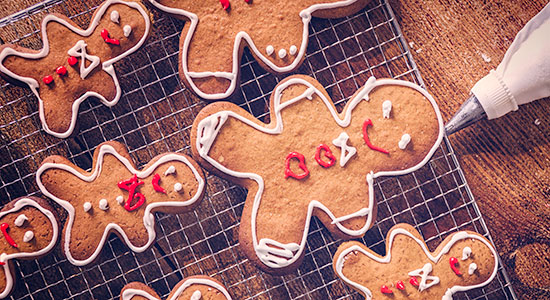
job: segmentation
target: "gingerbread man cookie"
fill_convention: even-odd
[[[211,0],[205,1],[183,0],[148,0],[157,8],[175,17],[187,20],[180,39],[179,72],[182,81],[198,95],[207,100],[225,99],[235,92],[239,80],[240,62],[244,48],[248,47],[261,66],[268,71],[279,74],[287,73],[296,70],[304,60],[309,34],[309,24],[312,17],[333,18],[343,17],[353,13],[364,7],[369,0],[311,0],[293,1],[279,0],[275,1],[255,0]]]
[[[134,252],[144,252],[155,241],[154,212],[176,213],[190,210],[197,205],[204,192],[205,181],[201,170],[195,161],[185,155],[177,153],[168,153],[156,156],[141,170],[137,170],[124,146],[116,142],[106,142],[99,145],[94,153],[92,172],[87,172],[74,165],[62,156],[51,156],[46,158],[37,172],[37,183],[43,194],[57,202],[69,213],[64,227],[61,241],[64,252],[70,262],[79,266],[91,263],[98,255],[110,233],[117,233]]]
[[[374,299],[434,299],[451,300],[454,293],[481,287],[491,282],[497,273],[498,259],[497,254],[490,242],[478,233],[467,231],[455,232],[448,236],[433,253],[429,251],[419,232],[409,225],[405,224],[397,224],[388,232],[386,240],[386,256],[381,256],[360,243],[352,241],[343,243],[338,249],[334,256],[333,267],[337,275],[348,285],[362,293],[367,300]]]
[[[174,287],[167,299],[168,300],[231,300],[229,293],[221,283],[212,277],[204,276],[198,275],[200,276],[191,276],[181,281]],[[133,282],[126,285],[121,292],[120,300],[161,300],[161,299],[156,292],[144,284],[139,282]]]
[[[53,209],[48,205],[46,201],[35,197],[21,197],[6,204],[0,212],[0,229],[2,236],[0,243],[0,265],[4,272],[0,272],[0,298],[6,298],[11,291],[14,285],[14,270],[13,259],[35,259],[45,255],[51,251],[57,242],[59,225],[57,215]]]
[[[66,16],[55,14],[48,15],[43,19],[41,27],[43,47],[40,51],[33,50],[10,44],[0,47],[0,72],[10,78],[28,85],[39,101],[39,115],[45,131],[59,138],[65,138],[71,135],[75,127],[80,103],[92,96],[100,99],[103,104],[111,107],[117,103],[121,95],[121,90],[113,64],[133,52],[142,46],[150,30],[150,18],[143,6],[136,2],[129,2],[118,0],[107,0],[95,11],[88,29],[84,30],[78,27]]]
[[[311,217],[316,216],[336,237],[347,238],[360,237],[371,227],[376,215],[374,196],[374,182],[379,176],[398,175],[414,171],[426,163],[437,148],[443,138],[443,122],[434,100],[426,91],[409,82],[389,79],[376,80],[373,76],[351,98],[342,112],[338,113],[327,93],[319,83],[310,77],[298,75],[285,79],[276,86],[270,101],[270,124],[264,124],[237,106],[226,102],[213,103],[202,110],[193,124],[191,144],[194,156],[204,167],[225,178],[248,189],[248,193],[240,225],[240,243],[248,257],[264,270],[273,273],[284,273],[297,267],[303,255]]]

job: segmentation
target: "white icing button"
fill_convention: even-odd
[[[401,138],[401,139],[398,144],[399,148],[403,150],[405,149],[411,140],[411,136],[408,134],[404,134]]]
[[[31,241],[34,237],[34,233],[31,231],[26,231],[23,238],[23,242],[27,243]]]
[[[468,270],[468,274],[471,275],[475,274],[474,273],[477,269],[477,265],[475,263],[471,263],[469,266]]]
[[[183,187],[181,183],[178,183],[174,184],[174,191],[179,192],[181,192],[183,189]]]
[[[280,49],[278,53],[279,58],[281,58],[281,59],[285,57],[286,57],[287,53],[285,49]]]
[[[392,102],[389,100],[385,100],[382,105],[383,114],[383,118],[390,118],[390,114],[392,107]]]
[[[129,25],[125,25],[123,28],[123,33],[125,37],[129,37],[132,31],[132,27]]]
[[[268,45],[266,48],[266,51],[267,55],[272,55],[274,52],[274,47],[272,45]]]
[[[298,49],[297,48],[295,45],[292,45],[289,50],[290,55],[294,55],[296,54]]]
[[[90,202],[86,202],[83,204],[83,208],[85,212],[88,212],[92,207],[91,203]]]
[[[472,251],[470,247],[465,247],[463,250],[462,259],[460,260],[465,260],[469,258],[471,255]]]
[[[21,227],[24,223],[24,222],[28,220],[27,216],[24,214],[20,214],[22,215],[19,215],[16,219],[14,223],[17,227]]]
[[[175,174],[176,172],[176,170],[174,166],[172,164],[164,173],[165,176],[172,174]]]
[[[109,208],[108,203],[109,202],[105,199],[101,199],[99,202],[99,207],[100,209],[105,211],[106,210]]]
[[[118,12],[118,11],[115,10],[111,12],[110,17],[111,21],[115,23],[119,23],[119,20],[120,16]]]
[[[202,295],[200,291],[198,290],[196,290],[192,295],[190,299],[191,300],[200,300],[202,297]]]
[[[123,204],[124,200],[123,196],[120,195],[115,198],[116,200],[119,204]]]

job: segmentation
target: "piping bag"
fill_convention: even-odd
[[[453,117],[445,126],[446,133],[449,135],[470,125],[483,118],[494,119],[513,111],[517,110],[519,105],[550,96],[550,2],[519,31],[498,67],[476,83],[472,89],[469,99],[464,103]]]

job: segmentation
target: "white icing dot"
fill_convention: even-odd
[[[91,203],[90,202],[86,202],[83,204],[83,208],[85,212],[88,212],[92,207]]]
[[[170,166],[169,166],[167,170],[164,173],[165,176],[172,174],[175,174],[176,172],[176,170],[174,166],[172,165]]]
[[[174,191],[179,192],[181,192],[183,189],[183,187],[181,183],[178,183],[174,184]]]
[[[471,275],[475,274],[474,273],[477,269],[477,265],[475,263],[471,263],[469,266],[468,270],[468,274]]]
[[[202,297],[202,295],[200,291],[198,290],[196,290],[192,295],[190,299],[191,300],[200,300]]]
[[[465,247],[463,250],[463,252],[461,260],[465,260],[469,258],[471,255],[472,251],[470,247]]]
[[[26,231],[23,238],[23,241],[26,243],[30,242],[34,237],[34,233],[31,231]]]
[[[120,16],[118,12],[119,11],[113,10],[110,15],[110,17],[111,21],[115,23],[119,23]]]
[[[284,49],[280,49],[278,53],[279,58],[281,58],[282,60],[282,58],[286,57],[287,53],[288,52]]]
[[[24,214],[20,214],[22,215],[19,215],[16,219],[14,223],[17,227],[21,227],[24,223],[24,222],[28,220],[27,216]]]
[[[116,197],[116,201],[120,204],[123,204],[124,200],[123,196],[121,195],[120,195]]]
[[[266,51],[267,55],[272,55],[274,52],[274,47],[272,45],[268,45],[266,48]]]
[[[382,105],[383,117],[384,118],[390,118],[390,114],[392,107],[392,102],[389,100],[385,100]]]
[[[105,199],[101,199],[99,202],[99,207],[100,209],[105,211],[106,210],[109,208],[108,203],[109,202]]]
[[[132,27],[129,25],[125,25],[123,28],[123,33],[125,37],[129,37],[132,31]]]
[[[411,136],[408,134],[404,134],[401,138],[401,139],[398,144],[399,148],[403,150],[405,149],[411,140]]]
[[[290,55],[294,55],[296,54],[298,49],[297,48],[295,45],[292,45],[289,50]]]

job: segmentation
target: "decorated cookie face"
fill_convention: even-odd
[[[362,293],[366,299],[436,299],[451,300],[454,293],[480,287],[489,283],[496,276],[498,261],[495,250],[488,240],[476,233],[463,231],[454,233],[444,240],[434,252],[430,252],[420,235],[411,225],[400,224],[391,229],[386,240],[387,255],[383,257],[375,253],[359,242],[348,242],[341,245],[334,256],[333,266],[336,273],[344,282]]]
[[[231,300],[231,297],[223,285],[213,278],[205,276],[191,276],[179,282],[174,288],[166,300]],[[138,282],[134,282],[125,286],[121,292],[120,300],[162,300],[150,287]]]
[[[6,75],[29,86],[39,100],[39,115],[45,131],[59,138],[65,138],[73,133],[80,103],[91,96],[99,98],[105,105],[112,106],[120,99],[121,91],[113,65],[117,61],[135,51],[143,44],[150,28],[149,16],[141,4],[117,0],[108,0],[95,11],[90,26],[85,30],[81,29],[65,16],[52,14],[45,17],[41,26],[43,46],[40,52],[13,45],[7,45],[0,49],[0,71]]]
[[[213,0],[205,1],[183,0],[148,0],[156,7],[173,16],[188,20],[182,33],[180,45],[180,77],[200,97],[211,100],[227,98],[236,90],[242,52],[246,45],[255,57],[266,70],[276,73],[287,73],[296,69],[303,61],[307,47],[309,24],[312,16],[328,18],[346,16],[362,8],[369,0],[311,0],[291,1]]]
[[[311,218],[316,215],[332,233],[345,238],[362,236],[371,226],[375,218],[374,183],[379,176],[406,174],[425,164],[442,139],[442,121],[435,102],[426,92],[415,85],[404,81],[371,79],[353,95],[344,110],[339,114],[321,84],[306,76],[293,76],[281,82],[275,89],[271,98],[271,123],[265,124],[231,103],[220,102],[209,105],[200,112],[193,126],[192,135],[193,154],[203,166],[248,189],[248,193],[240,227],[240,242],[249,258],[265,270],[280,273],[296,267],[303,252]],[[385,114],[383,103],[389,99],[392,103],[390,111]],[[403,142],[405,134],[410,137]]]
[[[201,171],[192,159],[182,154],[170,153],[157,156],[141,170],[137,170],[124,146],[115,142],[107,142],[98,146],[94,154],[94,160],[91,172],[87,172],[75,166],[62,156],[51,156],[46,158],[37,172],[37,182],[42,192],[62,206],[68,213],[68,219],[65,224],[62,240],[63,249],[69,261],[76,265],[85,265],[93,261],[98,255],[110,232],[117,232],[134,252],[142,252],[153,243],[155,236],[153,211],[162,211],[170,213],[190,210],[202,196],[205,182]]]
[[[51,251],[56,243],[58,235],[58,227],[57,218],[53,211],[45,201],[41,199],[32,197],[28,198],[19,198],[7,204],[0,212],[0,267],[4,271],[0,273],[0,298],[6,298],[14,286],[13,267],[11,260],[16,259],[33,259],[44,255]]]

